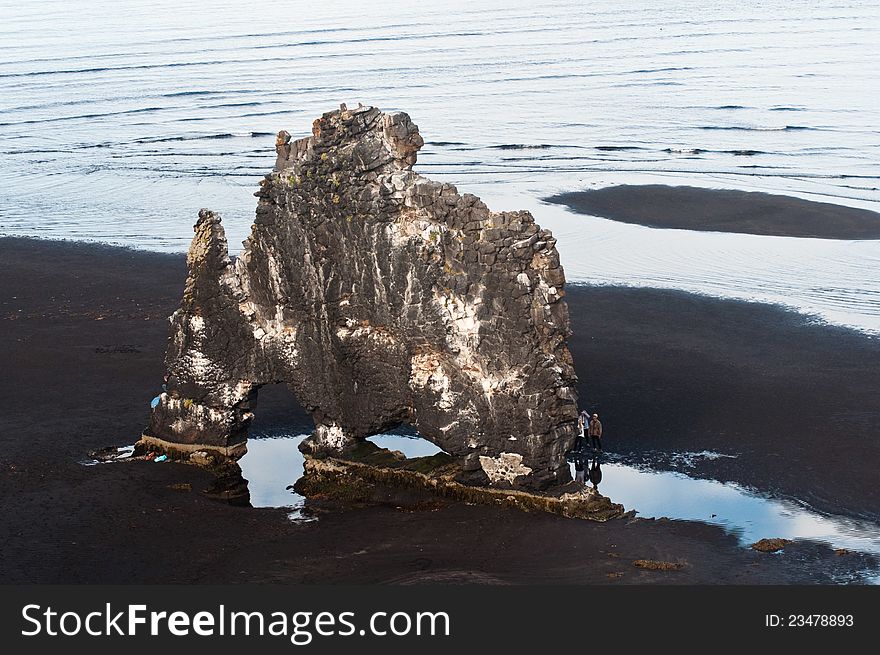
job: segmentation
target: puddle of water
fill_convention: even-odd
[[[880,526],[869,522],[820,514],[791,501],[765,497],[735,484],[693,478],[679,472],[659,472],[615,462],[601,464],[602,480],[599,484],[600,491],[628,509],[635,509],[640,516],[705,522],[721,526],[736,536],[744,546],[766,537],[815,540],[827,543],[834,547],[880,555]],[[291,518],[301,519],[305,498],[287,488],[303,474],[303,458],[297,447],[306,434],[248,439],[248,453],[239,462],[249,487],[253,507],[282,507],[291,509]],[[401,451],[408,458],[434,455],[442,450],[424,439],[398,434],[381,434],[369,439],[381,447]],[[711,452],[675,454],[674,460],[690,465],[697,460],[732,456]]]
[[[239,461],[243,476],[247,480],[251,506],[256,507],[290,508],[289,519],[301,521],[314,519],[303,514],[305,498],[288,487],[303,475],[303,456],[297,447],[307,434],[249,438],[247,444],[247,453]],[[442,452],[440,448],[424,439],[396,434],[381,434],[370,437],[370,441],[383,448],[400,451],[408,458],[428,456]]]
[[[880,555],[880,526],[870,522],[820,514],[792,501],[768,498],[735,484],[692,478],[681,473],[651,471],[619,463],[601,464],[603,474],[600,491],[628,509],[635,509],[640,516],[698,521],[721,526],[738,537],[744,546],[766,537],[794,539],[807,539],[824,542],[834,547]]]
[[[303,457],[297,447],[307,434],[247,439],[247,453],[238,461],[243,476],[247,482],[251,505],[257,507],[287,508],[292,511],[287,516],[292,520],[309,520],[302,511],[306,499],[288,487],[303,475]]]
[[[831,546],[880,556],[880,526],[871,522],[821,514],[790,500],[768,498],[736,484],[693,478],[680,472],[659,472],[618,462],[601,463],[600,492],[644,517],[697,521],[720,526],[736,536],[744,547],[766,537],[815,540]],[[249,438],[246,455],[238,461],[247,482],[252,507],[289,508],[289,520],[308,521],[315,518],[303,513],[305,498],[288,487],[303,475],[303,456],[298,447],[307,434],[278,434]],[[407,458],[430,456],[443,451],[435,445],[418,437],[401,434],[379,434],[369,439],[379,447],[401,451]],[[668,453],[669,461],[691,469],[698,460],[735,456],[706,451],[698,453]],[[81,462],[88,465],[129,458],[135,446],[126,446],[101,452],[102,458]],[[870,571],[864,579],[870,584],[880,584],[880,574]]]

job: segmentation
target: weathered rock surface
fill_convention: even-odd
[[[311,137],[292,141],[286,132],[278,133],[276,169],[261,182],[255,222],[241,256],[231,261],[219,216],[202,209],[188,256],[189,273],[180,309],[171,317],[171,337],[166,357],[167,389],[154,409],[142,442],[152,447],[181,452],[214,451],[234,456],[241,453],[260,386],[283,381],[315,419],[316,430],[303,446],[313,454],[342,454],[366,437],[405,423],[464,463],[461,481],[504,487],[543,488],[570,480],[564,454],[574,443],[577,416],[574,368],[566,344],[570,324],[563,296],[564,276],[551,233],[540,228],[527,211],[491,212],[475,195],[459,194],[454,186],[431,181],[412,171],[422,139],[408,116],[367,107],[341,109],[315,120]]]

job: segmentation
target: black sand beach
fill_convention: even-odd
[[[827,547],[797,542],[775,557],[744,549],[719,528],[691,522],[624,520],[601,524],[478,506],[442,504],[427,512],[395,507],[321,508],[317,522],[289,523],[284,510],[232,507],[204,497],[209,475],[193,466],[139,462],[86,466],[78,464],[92,448],[133,443],[146,423],[149,403],[161,384],[168,315],[176,308],[185,275],[184,257],[89,245],[0,238],[0,302],[3,412],[0,424],[1,583],[208,583],[212,582],[359,583],[704,583],[709,584],[828,583],[867,564],[861,555],[838,556]],[[876,464],[880,450],[874,429],[880,416],[880,342],[846,330],[816,326],[778,309],[662,291],[568,287],[574,336],[571,342],[585,403],[602,414],[607,429],[606,448],[615,452],[712,449],[741,456],[711,463],[699,472],[790,495],[835,513],[877,517]],[[309,419],[275,388],[261,396],[258,422],[307,426]],[[680,571],[649,571],[632,565],[637,558],[684,562]],[[192,492],[171,488],[189,482]]]
[[[551,203],[564,205],[576,212],[650,227],[797,237],[812,237],[830,239],[880,239],[880,214],[867,210],[773,194],[722,189],[708,189],[684,186],[646,185],[619,185],[592,190],[562,193],[544,200]]]

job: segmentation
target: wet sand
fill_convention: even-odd
[[[351,508],[320,507],[317,522],[289,523],[284,510],[231,507],[204,497],[209,475],[193,466],[139,462],[84,466],[78,463],[91,448],[134,443],[147,420],[148,404],[161,384],[168,315],[176,308],[185,275],[184,258],[98,246],[0,238],[0,392],[5,408],[0,418],[1,583],[220,583],[225,582],[344,583],[716,583],[824,583],[867,565],[859,555],[838,556],[825,547],[800,542],[775,557],[744,549],[720,529],[698,523],[636,520],[599,524],[487,507],[443,503],[427,512],[387,506]],[[716,449],[743,453],[723,475],[800,494],[853,513],[876,511],[875,465],[879,448],[869,429],[878,419],[877,380],[880,345],[857,334],[805,325],[799,317],[772,309],[667,292],[572,287],[568,292],[575,336],[571,344],[585,396],[606,420],[608,450],[643,448]],[[279,388],[262,394],[257,426],[307,426],[308,419]],[[684,562],[681,571],[649,571],[632,565],[637,558]],[[171,488],[189,482],[192,492]]]
[[[679,186],[653,185],[620,185],[592,190],[562,193],[544,200],[563,205],[576,212],[650,227],[797,237],[813,237],[831,239],[880,239],[880,214],[867,210],[767,193]]]

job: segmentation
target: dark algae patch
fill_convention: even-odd
[[[880,214],[867,210],[773,194],[682,186],[648,185],[621,185],[592,190],[563,193],[544,199],[551,203],[564,205],[576,212],[649,227],[780,236],[852,240],[863,239],[880,239]]]

